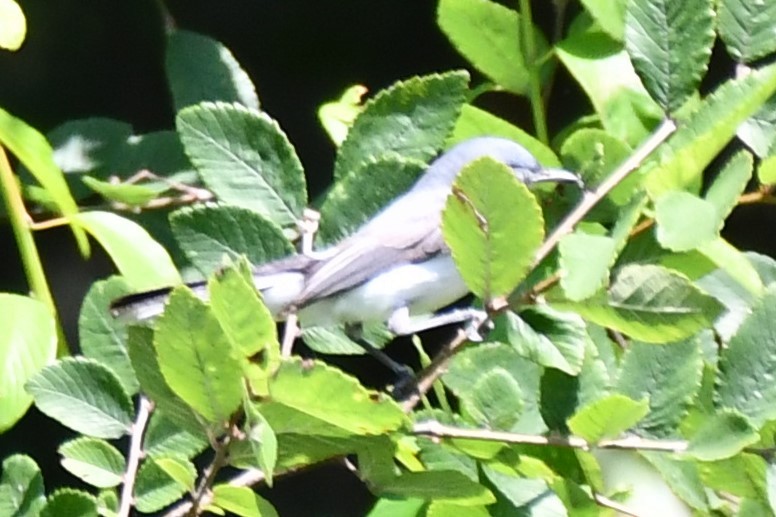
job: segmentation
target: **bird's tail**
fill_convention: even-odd
[[[265,302],[273,315],[281,314],[286,306],[292,303],[303,287],[305,275],[316,263],[318,259],[307,255],[297,254],[261,265],[253,269],[254,286],[262,293]],[[159,289],[128,295],[113,301],[110,306],[111,314],[116,318],[129,323],[147,321],[161,315],[173,287],[167,287]],[[208,301],[207,281],[198,281],[186,284],[202,301]]]

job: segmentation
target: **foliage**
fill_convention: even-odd
[[[613,507],[623,494],[604,482],[606,466],[590,449],[632,448],[663,476],[673,492],[698,514],[776,514],[773,425],[776,421],[776,260],[736,249],[719,235],[726,218],[739,203],[771,202],[776,158],[776,76],[773,4],[743,0],[583,0],[573,21],[557,3],[558,41],[551,41],[533,22],[528,0],[521,0],[519,12],[489,0],[438,0],[438,25],[451,43],[484,77],[473,81],[465,70],[409,77],[361,101],[366,89],[357,84],[318,112],[338,151],[333,169],[336,182],[321,201],[320,241],[329,243],[348,234],[413,183],[433,157],[454,143],[478,135],[502,135],[523,143],[547,168],[562,165],[581,174],[589,191],[528,189],[497,161],[482,159],[465,166],[442,214],[442,231],[463,279],[487,309],[493,326],[481,344],[456,337],[418,373],[420,394],[398,402],[324,360],[282,356],[277,329],[251,279],[250,266],[290,254],[306,235],[308,198],[303,166],[281,124],[262,110],[253,82],[224,44],[183,30],[170,32],[166,68],[176,111],[175,130],[135,135],[126,123],[104,119],[69,121],[46,136],[0,108],[0,188],[34,296],[0,293],[0,311],[13,325],[0,328],[0,431],[12,427],[34,402],[38,409],[80,435],[58,447],[63,467],[92,489],[45,490],[44,475],[30,457],[16,454],[2,461],[0,515],[123,515],[170,510],[274,516],[273,505],[249,488],[332,458],[355,458],[359,476],[379,499],[371,515],[588,515]],[[57,224],[69,226],[86,258],[90,235],[110,254],[121,276],[95,283],[84,302],[79,323],[82,355],[69,357],[32,233]],[[149,327],[129,327],[109,316],[110,301],[127,293],[179,284],[185,278],[206,277],[204,288],[175,287],[163,315]],[[592,111],[549,139],[547,95],[561,66],[589,98]],[[537,138],[477,106],[480,97],[494,90],[529,99]],[[303,339],[322,352],[353,353],[341,329],[306,329]],[[737,77],[708,79],[709,57],[716,42],[737,64]],[[17,47],[26,29],[20,10],[12,27],[0,24],[0,46]],[[51,220],[31,224],[24,202],[53,214]],[[558,233],[560,217],[573,210],[576,224]],[[369,329],[365,339],[385,344],[385,329]],[[13,153],[25,173],[15,176],[4,151]],[[18,5],[6,0],[0,10],[17,13]],[[194,461],[205,457],[210,464],[200,472]]]

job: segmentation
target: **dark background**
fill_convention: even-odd
[[[262,107],[279,122],[304,163],[313,194],[329,183],[335,150],[317,121],[316,110],[321,103],[337,98],[346,87],[359,82],[375,92],[399,79],[419,74],[468,67],[435,25],[435,0],[168,0],[165,15],[159,2],[148,0],[21,0],[28,22],[28,37],[23,48],[15,53],[0,51],[0,106],[44,132],[67,120],[97,116],[114,118],[131,123],[137,133],[174,127],[174,114],[164,75],[165,22],[214,37],[229,47],[256,85]],[[263,491],[283,515],[364,515],[372,498],[355,476],[331,464],[315,470],[278,479],[272,491]],[[84,294],[92,281],[112,273],[110,262],[98,250],[90,261],[82,260],[66,230],[52,230],[36,235],[70,342],[77,343],[77,317]],[[29,454],[42,466],[48,490],[60,484],[77,484],[59,467],[55,447],[66,432],[54,422],[32,410],[18,426],[0,437],[0,459],[15,451]],[[749,207],[737,210],[728,223],[726,236],[741,248],[773,251],[764,231],[768,207]],[[569,77],[560,69],[549,108],[551,132],[590,109]],[[27,292],[13,237],[7,225],[0,225],[0,291]],[[530,110],[525,102],[510,96],[489,93],[479,103],[531,132]],[[551,1],[534,1],[534,15],[547,34],[552,23]],[[713,59],[711,77],[730,74],[732,65],[718,48]],[[481,79],[474,73],[474,84]]]

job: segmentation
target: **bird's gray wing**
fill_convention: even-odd
[[[431,225],[428,231],[421,232],[409,230],[401,233],[393,232],[389,238],[381,232],[359,233],[337,245],[337,251],[329,258],[318,262],[307,279],[305,286],[296,303],[297,308],[318,300],[357,286],[394,266],[411,263],[421,262],[447,250],[438,225]]]

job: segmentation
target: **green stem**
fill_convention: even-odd
[[[544,144],[549,145],[549,138],[541,86],[540,69],[536,56],[536,41],[532,19],[530,0],[519,0],[520,26],[522,52],[529,76],[529,98],[532,110],[534,124],[537,136]]]
[[[53,298],[49,288],[37,248],[34,240],[29,217],[23,202],[19,186],[13,173],[7,156],[3,147],[0,145],[0,190],[16,240],[28,283],[34,297],[44,303],[50,310],[54,318],[58,336],[57,352],[59,356],[67,355],[69,351]]]

